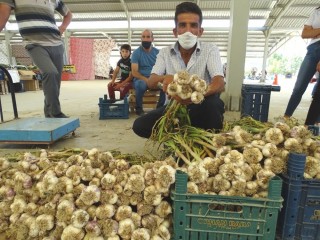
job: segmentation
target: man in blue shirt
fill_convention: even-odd
[[[151,45],[154,39],[152,31],[149,29],[145,29],[141,35],[141,42],[142,40],[141,46],[134,51],[131,58],[131,68],[133,77],[133,86],[135,90],[136,98],[136,107],[135,107],[137,115],[144,115],[143,106],[143,96],[146,91],[148,87],[147,83],[151,73],[152,68],[155,64],[157,55],[159,52],[159,50]],[[157,107],[163,106],[165,99],[165,95],[162,90],[161,92]]]

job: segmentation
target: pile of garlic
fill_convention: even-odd
[[[195,74],[191,75],[186,71],[181,71],[175,74],[174,73],[174,78],[172,82],[168,85],[167,92],[170,96],[174,96],[176,95],[180,97],[180,98],[184,100],[190,98],[193,103],[198,104],[202,102],[204,98],[204,94],[206,93],[207,89],[207,84],[205,80],[201,79]]]
[[[142,165],[131,165],[123,159],[114,159],[110,152],[100,152],[96,149],[91,149],[80,154],[72,155],[55,162],[49,160],[50,152],[42,151],[39,158],[30,153],[25,153],[22,159],[17,163],[10,162],[5,158],[0,158],[1,185],[0,190],[0,233],[5,233],[9,239],[57,239],[68,240],[72,239],[101,240],[105,239],[114,240],[122,239],[143,240],[167,240],[171,239],[172,208],[168,200],[170,186],[175,182],[176,163],[172,158]]]

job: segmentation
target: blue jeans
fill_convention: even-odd
[[[135,90],[136,105],[135,107],[136,111],[142,111],[143,109],[143,98],[144,94],[148,88],[146,82],[142,80],[138,79],[134,79],[133,82],[133,86]],[[165,93],[161,90],[160,91],[160,95],[158,103],[156,108],[158,108],[164,105],[166,98],[166,97]]]
[[[142,80],[134,78],[133,81],[133,87],[135,90],[136,105],[135,107],[136,111],[142,111],[143,109],[143,98],[144,94],[148,88],[146,82]]]
[[[320,59],[320,41],[317,42],[312,44],[307,47],[307,52],[301,65],[299,71],[295,85],[291,96],[286,109],[285,114],[286,115],[291,117],[299,104],[304,93],[309,83],[316,71],[316,66]]]

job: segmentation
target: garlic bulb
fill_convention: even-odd
[[[284,141],[284,137],[281,130],[279,128],[273,127],[275,128],[270,128],[266,131],[265,136],[265,140],[270,143],[272,143],[276,145],[277,145],[283,142]]]
[[[217,158],[216,158],[207,157],[203,159],[203,161],[199,164],[205,169],[208,171],[209,176],[213,176],[217,174],[219,170],[219,166],[223,163],[223,159]]]
[[[150,235],[150,231],[148,229],[144,228],[137,228],[139,229],[135,229],[132,234],[131,239],[132,240],[150,240],[151,236]]]
[[[103,204],[101,205],[96,208],[96,212],[95,214],[98,219],[106,219],[111,218],[115,215],[116,209],[115,211],[115,206],[111,204]]]
[[[200,92],[196,91],[193,91],[191,94],[190,98],[191,98],[192,103],[196,104],[200,104],[204,99],[204,95]]]
[[[102,220],[98,221],[98,224],[101,226],[102,234],[103,235],[105,239],[110,239],[112,237],[116,237],[118,233],[119,225],[120,224],[116,221],[112,219],[105,219],[107,220]]]
[[[66,222],[66,223],[70,221],[75,207],[73,203],[71,201],[67,200],[63,200],[58,204],[57,209],[56,217],[59,223],[60,222]]]
[[[82,228],[88,223],[89,219],[89,215],[85,210],[79,209],[74,212],[71,218],[72,225],[77,228],[81,229]]]
[[[193,182],[188,181],[187,184],[187,193],[198,194],[199,194],[199,190],[197,184]]]
[[[166,201],[161,201],[161,202],[157,207],[156,205],[155,212],[158,216],[159,216],[163,218],[165,218],[170,214],[172,213],[172,208],[170,204]]]
[[[91,235],[89,236],[91,237],[97,237],[101,234],[101,230],[97,222],[98,221],[90,221],[86,224],[85,229],[86,233]]]
[[[128,218],[127,219],[121,220],[119,223],[119,227],[118,232],[120,236],[124,239],[130,239],[135,229],[135,227],[132,220]]]
[[[81,167],[80,172],[80,178],[84,181],[91,181],[95,174],[95,170],[90,166],[84,166],[86,167]]]
[[[115,204],[118,200],[118,193],[117,195],[114,191],[110,190],[105,190],[107,191],[102,191],[101,194],[101,198],[100,200],[102,204]]]
[[[125,190],[127,190],[127,189],[137,193],[139,193],[143,191],[145,187],[144,177],[142,175],[138,174],[131,174],[129,178],[126,185]]]
[[[61,236],[61,240],[79,239],[82,239],[84,236],[85,235],[83,230],[79,228],[77,228],[72,225],[68,225],[63,231]]]
[[[156,230],[155,233],[156,231],[156,235],[160,236],[163,240],[169,240],[171,239],[171,235],[168,229],[165,225],[161,224]]]
[[[87,205],[88,206],[92,205],[94,203],[98,202],[100,199],[100,194],[101,194],[100,190],[97,186],[93,185],[89,185],[91,186],[88,186],[84,189],[79,198],[79,199],[83,201],[83,203]]]
[[[10,164],[10,163],[6,158],[0,157],[0,172],[9,168]]]
[[[174,81],[182,85],[186,85],[190,83],[192,79],[190,77],[189,73],[187,71],[183,70],[184,71],[180,71],[175,74],[174,75]]]
[[[138,174],[142,176],[144,176],[145,172],[146,169],[143,166],[139,165],[134,165],[130,167],[127,172],[129,175],[134,174]]]
[[[245,162],[252,163],[258,163],[263,159],[263,155],[259,148],[255,147],[245,147],[243,151],[243,158],[247,161]]]
[[[157,192],[155,186],[153,185],[146,187],[144,191],[144,199],[146,202],[147,203],[155,206],[159,205],[162,199],[162,198],[161,194]]]
[[[172,166],[168,165],[165,165],[160,167],[156,176],[157,179],[159,179],[163,186],[168,187],[175,182],[175,175],[176,171]]]
[[[23,213],[26,207],[27,207],[27,203],[26,202],[23,198],[16,196],[14,199],[13,203],[10,206],[10,208],[13,214],[19,214]]]
[[[131,218],[132,212],[132,208],[129,206],[120,206],[117,210],[115,215],[115,219],[119,222],[122,220],[126,219],[127,218]]]
[[[209,174],[207,170],[202,166],[197,163],[191,163],[188,168],[188,174],[190,178],[190,180],[196,183],[200,183],[206,181],[206,178],[207,180]]]
[[[35,222],[37,226],[36,228],[38,229],[40,237],[41,236],[43,236],[46,232],[47,231],[51,230],[54,226],[54,216],[46,214],[42,214],[42,215],[37,216]]]
[[[116,177],[113,175],[109,173],[106,173],[101,180],[101,185],[103,189],[112,189],[116,181]]]

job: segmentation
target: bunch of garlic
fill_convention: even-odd
[[[96,148],[91,150],[56,161],[47,161],[53,153],[42,150],[39,157],[29,153],[25,154],[21,160],[22,164],[13,164],[4,158],[0,160],[3,171],[0,177],[1,186],[0,191],[0,232],[5,232],[9,239],[109,239],[170,239],[172,208],[167,198],[171,187],[175,180],[175,173],[177,165],[172,158],[148,163],[141,165],[131,165],[123,159],[115,159],[110,152],[99,152]],[[33,163],[40,171],[32,172],[25,162]]]
[[[172,82],[168,85],[167,92],[170,96],[174,96],[176,95],[185,100],[186,99],[190,98],[193,103],[197,104],[201,103],[204,99],[204,94],[206,93],[207,89],[207,84],[205,80],[201,79],[195,74],[191,75],[186,71],[181,71],[175,74],[174,73],[174,78]]]

